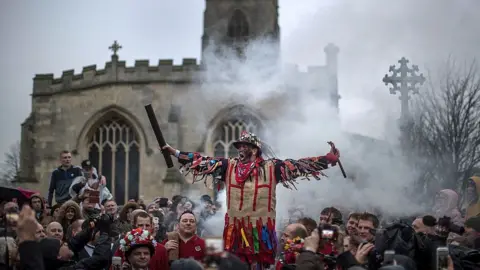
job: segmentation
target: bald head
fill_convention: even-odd
[[[75,221],[71,224],[71,235],[74,236],[78,233],[82,231],[82,225],[84,221],[83,219],[79,219]]]
[[[297,237],[299,237],[303,239],[307,237],[308,235],[307,229],[306,228],[303,224],[297,223],[292,223],[294,224],[289,224],[285,229],[282,235],[282,241],[285,241],[289,239],[293,239]]]
[[[46,231],[47,237],[54,238],[55,238],[61,241],[63,240],[63,236],[64,234],[63,229],[60,223],[56,222],[53,222],[49,223],[46,229]]]

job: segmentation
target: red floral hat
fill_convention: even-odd
[[[144,246],[149,248],[152,254],[154,253],[157,243],[150,232],[141,228],[137,228],[132,230],[126,234],[124,238],[120,240],[120,249],[126,257],[134,248]]]
[[[254,134],[250,132],[246,131],[242,131],[242,132],[239,139],[233,143],[234,147],[238,149],[240,144],[248,144],[258,148],[260,151],[261,149],[261,142],[259,138]]]

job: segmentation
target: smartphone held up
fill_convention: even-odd
[[[436,269],[439,270],[448,270],[449,248],[448,250],[448,247],[438,247],[436,251]]]

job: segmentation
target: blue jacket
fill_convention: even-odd
[[[69,193],[69,189],[72,183],[74,178],[78,177],[83,175],[81,167],[72,166],[66,170],[61,167],[56,168],[52,173],[49,187],[48,198],[48,204],[52,207],[53,194],[55,190],[55,199],[56,203],[63,203],[71,199],[71,197]]]

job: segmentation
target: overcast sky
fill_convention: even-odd
[[[480,56],[480,0],[404,0],[400,1],[370,0],[279,0],[283,61],[301,65],[324,64],[323,47],[331,41],[340,47],[339,62],[339,87],[342,98],[340,105],[343,126],[352,131],[382,138],[386,122],[399,116],[399,100],[391,95],[381,81],[389,66],[404,55],[423,69],[435,67],[450,55],[457,59],[469,59]],[[147,59],[156,64],[159,59],[172,58],[179,64],[182,58],[199,57],[205,0],[144,0],[140,1],[110,0],[95,1],[91,0],[75,1],[54,0],[44,1],[18,1],[0,1],[0,90],[2,95],[0,121],[2,128],[0,140],[0,153],[6,152],[9,146],[20,138],[20,125],[31,112],[32,77],[37,73],[54,73],[57,78],[63,71],[74,68],[77,73],[81,72],[82,67],[95,64],[101,69],[110,56],[109,45],[117,39],[123,47],[119,54],[121,59],[127,61],[127,65],[133,65],[135,59]]]

